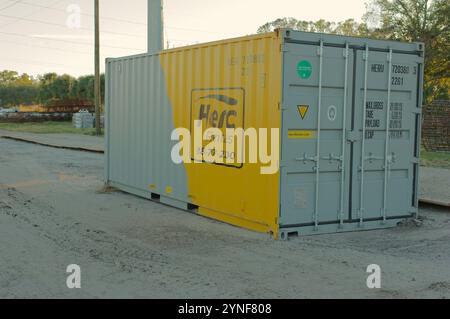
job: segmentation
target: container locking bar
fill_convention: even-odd
[[[348,88],[348,77],[349,55],[349,44],[346,42],[346,46],[343,52],[343,56],[345,60],[344,83],[344,90],[343,111],[342,134],[342,156],[339,158],[341,162],[341,187],[340,208],[338,217],[340,222],[340,226],[342,229],[344,225],[345,193],[345,161],[347,133],[346,129],[347,115],[347,110]]]
[[[383,215],[383,223],[385,223],[387,219],[388,182],[390,175],[390,170],[392,162],[392,158],[389,157],[390,135],[391,103],[392,85],[392,80],[391,82],[392,74],[392,65],[393,51],[391,48],[387,58],[388,67],[389,71],[388,84],[388,92],[386,122],[385,150],[385,162],[384,167],[385,171],[384,182],[383,205],[382,213]]]
[[[363,228],[364,220],[364,209],[365,211],[364,202],[364,196],[365,198],[364,189],[364,180],[365,166],[365,162],[364,158],[366,157],[365,152],[366,131],[367,109],[368,82],[369,53],[369,47],[367,43],[365,51],[363,56],[363,60],[365,60],[365,66],[364,89],[363,114],[362,128],[362,132],[361,155],[361,168],[360,191],[360,198],[359,221],[359,226]]]
[[[321,140],[321,119],[322,111],[321,113],[322,105],[322,100],[323,78],[323,55],[324,43],[322,39],[320,42],[320,46],[318,49],[319,61],[320,59],[319,66],[319,88],[317,120],[317,135],[316,158],[317,162],[316,169],[316,177],[315,200],[315,207],[313,219],[314,219],[315,230],[317,231],[319,227],[319,207],[320,175],[320,162]]]

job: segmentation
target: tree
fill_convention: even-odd
[[[300,31],[327,33],[351,36],[358,36],[382,39],[416,42],[423,42],[425,46],[425,84],[424,92],[425,104],[437,99],[449,99],[450,79],[450,0],[372,0],[367,7],[367,11],[363,18],[363,22],[359,23],[352,19],[336,23],[319,20],[315,22],[298,20],[294,18],[281,18],[265,24],[258,29],[258,33],[270,32],[278,28],[289,28]]]
[[[75,90],[72,95],[80,99],[88,100],[93,101],[94,97],[94,76],[92,75],[87,75],[89,76],[84,76],[80,77],[77,81],[77,83],[74,87]]]
[[[354,36],[365,36],[369,33],[367,25],[364,23],[359,23],[352,19],[349,19],[345,21],[336,23],[327,21],[322,19],[317,21],[304,21],[293,18],[281,18],[268,23],[258,28],[258,33],[272,32],[273,30],[281,28],[290,28],[294,30],[308,32],[326,33],[343,35]]]
[[[93,101],[95,93],[94,90],[94,75],[89,75],[87,76],[83,76],[74,81],[72,87],[70,97],[74,99],[80,99]],[[104,104],[105,82],[105,74],[101,74],[100,80],[101,82],[101,100]]]
[[[51,99],[55,98],[54,93],[52,89],[52,85],[53,83],[56,79],[58,75],[55,73],[48,73],[41,76],[39,78],[39,88],[38,101],[43,104],[47,104]]]
[[[0,85],[7,85],[15,82],[18,76],[18,73],[15,71],[5,70],[0,72]]]
[[[276,29],[282,28],[286,28],[297,29],[297,26],[299,22],[297,19],[293,18],[282,18],[269,22],[258,28],[258,33],[264,33],[271,32]]]
[[[449,99],[450,81],[450,4],[448,0],[372,0],[365,18],[366,22],[370,20],[375,24],[377,31],[381,32],[386,38],[394,40],[411,41],[423,42],[425,46],[425,102],[428,103],[435,99]]]
[[[61,76],[58,76],[55,80],[51,85],[54,97],[58,100],[65,100],[69,99],[73,84],[75,80],[74,78],[69,75],[65,74]]]
[[[32,104],[35,100],[38,92],[36,83],[34,79],[27,74],[20,75],[15,71],[5,70],[0,72],[0,107],[12,107],[17,106],[21,104]]]
[[[7,107],[34,104],[50,105],[54,102],[76,100],[89,101],[93,101],[94,97],[94,76],[90,75],[82,76],[77,79],[67,74],[61,75],[54,73],[48,73],[34,78],[25,73],[20,75],[15,71],[4,70],[0,72],[0,107]],[[102,103],[104,103],[105,81],[105,75],[101,74],[101,83]]]
[[[70,98],[73,94],[73,87],[76,80],[69,75],[65,74],[60,76],[55,73],[48,73],[40,77],[39,86],[39,102],[46,105],[53,101],[66,100]]]
[[[30,85],[34,84],[34,81],[33,77],[28,75],[29,74],[24,73],[23,74],[17,77],[15,81],[16,84],[21,85]]]

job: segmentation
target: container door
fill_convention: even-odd
[[[284,68],[282,152],[281,161],[281,195],[280,228],[292,228],[306,226],[318,226],[322,224],[343,224],[349,214],[349,189],[351,152],[347,137],[351,124],[351,102],[354,52],[347,47],[340,48],[318,45],[287,43],[284,46]]]
[[[356,68],[354,114],[352,121],[352,129],[354,138],[352,162],[351,205],[351,220],[360,222],[363,227],[364,221],[377,220],[384,220],[410,216],[415,211],[416,199],[410,194],[416,194],[415,190],[418,162],[410,159],[418,157],[418,139],[420,104],[420,97],[417,93],[421,82],[421,60],[417,55],[396,53],[391,50],[387,53],[366,49],[357,50],[356,57]]]

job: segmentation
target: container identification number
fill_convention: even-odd
[[[411,67],[407,65],[398,65],[394,64],[393,66],[392,64],[392,72],[394,76],[392,77],[391,81],[391,85],[394,86],[401,86],[405,85],[405,80],[403,76],[411,74]],[[383,64],[372,64],[371,69],[372,73],[384,73],[386,69],[385,65]],[[416,68],[414,68],[414,72],[412,73],[416,74],[417,72]]]
[[[396,74],[410,74],[410,68],[409,66],[397,65],[393,65],[393,73]]]
[[[402,77],[392,77],[392,85],[395,86],[403,86],[404,84],[404,78]]]

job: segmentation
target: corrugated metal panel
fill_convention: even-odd
[[[142,196],[151,198],[151,192],[167,196],[173,201],[186,201],[187,195],[187,182],[184,168],[173,163],[171,159],[171,134],[174,129],[173,118],[173,113],[164,83],[164,75],[157,55],[151,56],[137,56],[108,62],[108,118],[107,122],[108,148],[108,181],[117,186]]]
[[[182,207],[187,203],[198,206],[200,214],[259,231],[276,233],[278,210],[278,175],[260,175],[261,164],[245,164],[240,168],[208,164],[186,164],[182,166],[173,164],[170,158],[172,146],[176,143],[170,141],[172,130],[176,128],[190,128],[193,115],[191,101],[196,92],[217,92],[226,90],[229,95],[237,94],[245,108],[238,115],[244,123],[245,128],[280,128],[281,61],[280,40],[275,33],[165,51],[158,55],[141,55],[127,58],[108,60],[108,83],[110,87],[108,103],[109,123],[108,182],[146,197],[152,193],[161,195],[161,201],[179,200]]]
[[[411,217],[418,213],[417,201],[411,199],[417,195],[417,169],[420,128],[415,123],[420,114],[422,84],[423,44],[405,43],[286,31],[285,33],[284,58],[284,82],[283,97],[285,108],[283,115],[281,191],[280,232],[286,236],[290,233],[304,234],[378,228],[393,226],[405,217]],[[305,110],[306,114],[299,114],[299,107]]]
[[[159,198],[164,203],[183,208],[198,206],[199,214],[258,231],[283,235],[334,232],[388,227],[417,212],[417,184],[423,71],[423,45],[280,30],[273,33],[210,43],[165,51],[157,55],[143,55],[107,60],[107,182],[126,191],[149,198]],[[171,159],[172,142],[171,135],[175,128],[193,129],[193,120],[208,118],[213,125],[223,122],[217,114],[232,114],[236,125],[246,128],[281,128],[281,171],[272,175],[261,175],[262,163],[241,165],[193,164],[175,165]],[[211,121],[207,106],[218,112]]]
[[[179,51],[162,53],[161,62],[165,71],[168,89],[176,115],[175,126],[189,128],[191,121],[188,108],[194,91],[201,90],[215,92],[219,89],[226,89],[230,95],[230,87],[244,90],[245,107],[244,114],[240,114],[244,119],[244,128],[276,128],[280,126],[280,114],[277,106],[280,101],[281,77],[280,79],[281,54],[279,50],[279,40],[275,33],[269,35],[250,37],[233,41],[219,42],[204,46],[188,48]],[[260,175],[260,164],[246,164],[240,169],[211,165],[186,165],[189,185],[189,195],[193,202],[200,207],[200,213],[209,216],[262,231],[276,231],[275,219],[278,209],[278,199],[275,191],[278,187],[278,175]]]

